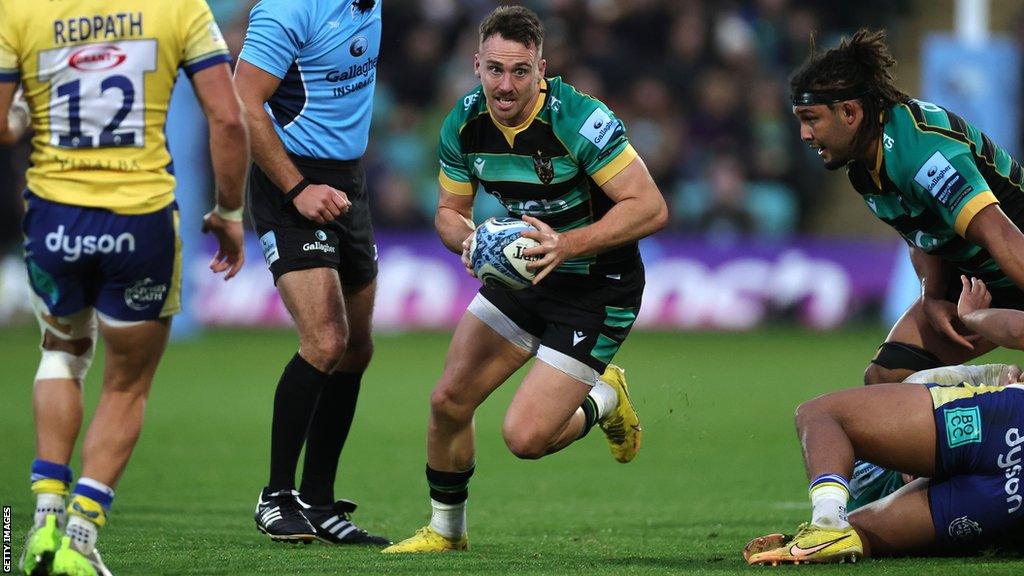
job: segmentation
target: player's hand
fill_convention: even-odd
[[[981,339],[979,335],[963,335],[958,327],[965,331],[957,314],[957,306],[952,303],[942,299],[923,297],[923,308],[925,316],[933,328],[954,343],[970,350],[974,349],[973,342]]]
[[[351,205],[346,193],[324,184],[312,184],[306,188],[293,199],[293,204],[301,215],[308,219],[320,224],[332,221],[349,210]]]
[[[529,257],[538,257],[538,259],[527,264],[527,268],[531,270],[539,270],[532,283],[536,285],[565,261],[576,256],[575,248],[569,236],[557,233],[553,228],[536,218],[524,215],[523,220],[538,230],[522,232],[522,236],[535,240],[541,245],[523,250],[523,255]]]
[[[225,282],[235,276],[244,264],[244,234],[241,221],[226,220],[212,211],[203,216],[202,233],[212,233],[217,239],[219,246],[217,252],[209,264],[209,268],[215,273],[227,272],[224,277]]]
[[[978,310],[983,310],[989,308],[992,298],[986,286],[982,280],[973,277],[969,280],[965,275],[961,275],[962,291],[957,306],[957,310],[958,314],[961,319],[967,315]]]
[[[461,260],[468,274],[475,278],[476,276],[472,264],[470,251],[473,239],[475,235],[475,230],[470,233],[462,243],[462,247]]]

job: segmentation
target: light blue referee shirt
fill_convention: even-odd
[[[241,59],[281,79],[282,83],[265,106],[286,149],[291,154],[319,159],[352,160],[362,156],[367,146],[381,37],[381,0],[370,9],[361,12],[355,0],[261,0],[252,9]]]

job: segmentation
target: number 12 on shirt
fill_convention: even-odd
[[[156,71],[157,40],[131,40],[108,43],[89,44],[48,50],[39,53],[39,82],[50,82],[49,120],[50,144],[65,148],[91,148],[129,146],[140,147],[144,145],[145,123],[145,73]]]

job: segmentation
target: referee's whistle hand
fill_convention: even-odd
[[[296,197],[293,202],[296,208],[301,215],[317,223],[325,223],[335,219],[349,210],[351,203],[345,193],[328,185],[319,184],[309,186]]]

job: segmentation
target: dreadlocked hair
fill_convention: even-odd
[[[882,113],[895,105],[906,102],[911,98],[896,87],[892,70],[897,63],[886,44],[886,34],[884,30],[872,31],[862,27],[850,38],[843,37],[838,47],[830,49],[822,53],[817,51],[813,36],[811,40],[811,50],[807,60],[791,77],[790,86],[794,94],[808,91],[862,88],[865,94],[857,99],[863,107],[865,118],[855,144],[858,149],[879,137],[882,129]]]

